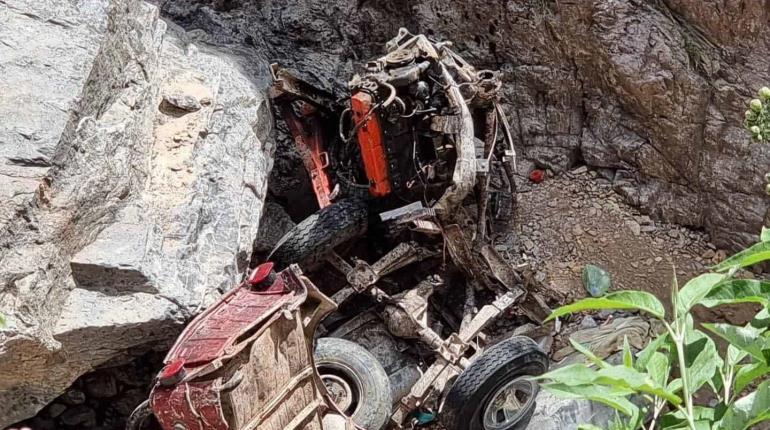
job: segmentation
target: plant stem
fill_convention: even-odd
[[[685,331],[679,322],[675,320],[676,331],[666,321],[664,323],[667,329],[674,340],[676,347],[680,373],[680,377],[682,381],[682,385],[683,395],[686,407],[686,416],[690,430],[697,430],[694,421],[694,416],[692,399],[688,384],[687,369],[685,359],[685,353],[684,349],[685,341]]]

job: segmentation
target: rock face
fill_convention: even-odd
[[[634,0],[531,0],[450,2],[435,0],[377,2],[352,0],[298,0],[290,2],[254,2],[243,0],[159,0],[164,13],[189,29],[205,30],[217,41],[255,46],[273,59],[304,73],[305,77],[334,90],[342,91],[355,63],[381,53],[385,42],[401,27],[453,41],[461,54],[475,65],[504,70],[506,94],[504,102],[523,155],[542,167],[561,172],[580,162],[607,170],[615,179],[614,188],[649,215],[663,220],[707,229],[718,246],[732,249],[756,240],[763,218],[770,216],[761,178],[770,164],[770,145],[753,145],[741,126],[747,101],[761,85],[770,83],[770,34],[766,31],[770,14],[768,1]]]
[[[160,20],[157,7],[137,0],[7,0],[0,11],[0,72],[4,77],[0,87],[0,201],[0,310],[9,325],[0,331],[0,429],[32,415],[70,386],[80,375],[110,360],[119,360],[127,350],[163,348],[178,335],[182,323],[219,294],[239,282],[248,263],[265,196],[267,177],[272,164],[271,114],[263,92],[270,79],[264,58],[249,48],[206,45],[184,31]],[[78,428],[93,420],[92,409],[68,408],[60,422]],[[85,384],[90,397],[109,397],[117,389],[108,381],[102,384]]]

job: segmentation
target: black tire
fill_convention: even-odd
[[[126,422],[126,430],[144,430],[150,422],[153,415],[153,413],[151,409],[149,400],[146,400],[137,406],[128,418]]]
[[[323,381],[325,375],[332,375],[343,379],[354,392],[352,396],[353,401],[343,412],[348,413],[356,424],[368,430],[379,430],[385,427],[389,420],[392,410],[392,402],[390,386],[388,376],[380,363],[371,353],[361,346],[355,343],[344,339],[327,337],[318,339],[314,353],[315,364]]]
[[[527,375],[540,375],[548,370],[548,357],[533,340],[522,336],[513,336],[491,347],[472,363],[460,374],[447,394],[439,418],[448,430],[484,430],[483,414],[494,393],[510,382]],[[533,383],[533,391],[520,412],[516,415],[515,422],[510,423],[504,430],[518,430],[526,428],[534,412],[535,406],[534,399],[537,393],[537,384]]]
[[[334,203],[322,209],[300,222],[283,236],[278,242],[267,260],[274,262],[279,270],[284,268],[293,263],[299,264],[305,268],[314,266],[324,258],[327,253],[337,246],[364,233],[367,229],[368,217],[368,206],[366,201],[362,199],[345,199]]]

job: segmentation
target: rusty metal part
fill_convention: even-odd
[[[477,208],[478,212],[477,221],[477,236],[476,240],[481,241],[486,239],[487,210],[489,199],[489,189],[490,177],[489,170],[487,167],[486,171],[477,172]],[[487,162],[487,166],[492,156],[497,135],[497,115],[495,109],[489,109],[485,112],[484,133],[484,146],[483,157]]]
[[[438,350],[436,359],[412,388],[409,394],[401,399],[396,406],[390,423],[399,429],[408,428],[408,420],[410,413],[423,404],[433,394],[443,392],[448,383],[455,379],[483,349],[471,340],[480,334],[486,325],[513,305],[522,293],[509,292],[497,298],[493,303],[483,307],[458,334],[453,334],[442,342]],[[474,351],[470,357],[466,357],[466,352],[470,350]]]
[[[458,86],[444,64],[440,63],[442,78],[447,85],[446,95],[451,105],[458,111],[463,125],[461,130],[456,136],[456,163],[452,178],[452,184],[447,188],[434,207],[439,212],[446,213],[457,207],[472,189],[475,183],[476,158],[475,153],[473,120],[469,110],[463,99]]]
[[[295,147],[301,158],[304,166],[310,177],[311,182],[319,207],[323,208],[331,204],[332,196],[332,183],[327,171],[330,161],[323,141],[322,118],[312,110],[308,108],[308,103],[302,100],[296,100],[292,102],[284,100],[279,103],[281,112],[295,143]],[[300,114],[297,113],[295,108],[298,103],[300,107]]]
[[[348,283],[352,286],[354,290],[361,292],[378,282],[381,277],[410,264],[414,262],[423,260],[431,256],[436,255],[436,252],[420,246],[413,242],[405,242],[400,244],[376,262],[370,265],[362,260],[357,260],[354,266],[348,271],[343,271],[347,278]]]

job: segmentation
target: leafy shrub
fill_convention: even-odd
[[[586,356],[591,365],[579,363],[556,369],[540,377],[545,381],[541,386],[557,395],[588,399],[606,404],[619,412],[611,429],[722,429],[741,430],[770,419],[770,380],[762,382],[747,394],[743,395],[753,383],[770,372],[770,311],[770,282],[734,277],[738,270],[770,259],[770,230],[763,229],[760,243],[734,255],[713,268],[714,272],[701,275],[691,280],[680,291],[674,274],[672,297],[673,314],[669,319],[661,302],[654,295],[639,291],[623,291],[611,293],[601,298],[588,298],[555,310],[549,319],[580,311],[606,309],[627,309],[641,311],[661,321],[666,329],[634,357],[627,342],[624,342],[622,365],[612,365],[595,356],[590,350],[573,341],[574,348]],[[697,304],[709,307],[738,303],[758,303],[764,307],[748,325],[742,327],[723,323],[703,324],[705,329],[729,343],[726,354],[721,358],[713,338],[694,326],[690,308]],[[719,403],[716,407],[695,406],[693,394],[700,389],[710,389]],[[628,399],[632,394],[645,401],[641,408]],[[592,430],[597,427],[583,425],[581,429]]]

